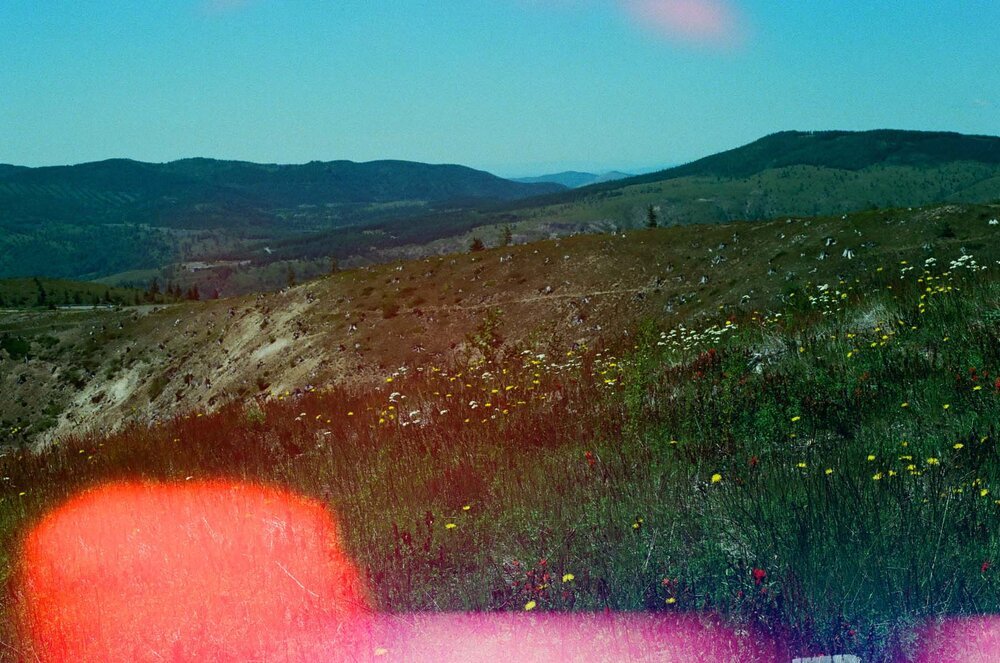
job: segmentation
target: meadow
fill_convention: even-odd
[[[1000,613],[1000,429],[1000,285],[995,271],[967,253],[954,259],[888,262],[849,282],[806,283],[783,294],[784,305],[771,311],[740,308],[669,328],[649,319],[603,345],[554,354],[497,342],[486,322],[465,340],[480,350],[470,364],[408,366],[386,371],[378,386],[305,387],[276,396],[231,403],[211,413],[191,413],[154,426],[132,424],[114,435],[63,439],[43,454],[9,450],[0,460],[0,564],[8,588],[0,608],[0,657],[30,659],[30,646],[16,628],[21,608],[15,581],[21,537],[47,510],[85,488],[124,478],[175,481],[227,478],[283,487],[326,503],[342,522],[346,546],[363,571],[377,609],[386,612],[441,611],[714,613],[733,626],[767,633],[802,653],[855,653],[870,661],[907,659],[924,624],[947,615]]]

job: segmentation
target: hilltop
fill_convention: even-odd
[[[551,198],[555,200],[574,200],[591,193],[687,177],[714,177],[732,179],[744,178],[770,170],[801,166],[849,171],[858,171],[880,167],[932,168],[959,162],[1000,166],[1000,137],[961,134],[953,132],[936,132],[893,130],[859,131],[784,131],[769,135],[743,146],[660,171],[626,178],[590,188],[585,192],[568,192]]]
[[[552,194],[504,206],[493,221],[485,218],[465,235],[489,232],[490,226],[506,222],[528,237],[544,237],[550,233],[589,232],[643,227],[650,205],[656,210],[661,225],[681,225],[769,219],[784,216],[813,216],[841,214],[867,209],[921,206],[940,202],[979,203],[1000,201],[1000,137],[940,132],[881,130],[860,132],[832,131],[787,131],[767,136],[744,146],[661,171]]]

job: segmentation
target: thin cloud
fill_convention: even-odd
[[[619,4],[642,26],[653,31],[662,37],[710,46],[730,46],[738,44],[743,35],[743,27],[735,9],[726,0],[619,0]]]
[[[729,48],[741,45],[747,34],[746,20],[735,4],[739,0],[516,0],[527,5],[544,6],[577,11],[591,11],[602,4],[613,6],[639,27],[662,39],[694,45],[716,48]]]

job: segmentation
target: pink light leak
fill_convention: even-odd
[[[377,618],[376,634],[377,649],[393,661],[432,661],[438,663],[499,662],[535,662],[572,661],[578,663],[632,663],[717,661],[755,663],[770,663],[790,660],[789,652],[767,639],[736,634],[713,617],[702,615],[632,613],[478,613],[468,614],[429,614],[382,616]]]
[[[925,627],[919,636],[919,655],[913,659],[914,663],[994,663],[1000,660],[1000,616],[979,616],[945,618],[943,622]]]
[[[620,4],[641,24],[668,38],[710,45],[732,45],[740,39],[741,33],[735,10],[724,0],[619,0]]]

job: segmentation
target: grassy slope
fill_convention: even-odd
[[[539,352],[557,352],[614,338],[646,316],[667,325],[715,311],[720,304],[733,311],[779,305],[777,297],[799,283],[859,278],[874,265],[900,259],[921,260],[931,251],[951,260],[965,249],[987,261],[997,259],[996,229],[987,223],[1000,209],[987,207],[937,207],[924,210],[879,211],[841,217],[640,231],[625,236],[593,235],[343,272],[278,293],[227,300],[121,311],[20,313],[0,319],[0,332],[30,343],[30,361],[0,361],[0,389],[17,396],[0,402],[0,430],[19,432],[0,436],[0,442],[15,444],[56,437],[91,426],[108,430],[129,419],[151,420],[202,408],[214,409],[229,400],[330,382],[373,382],[387,367],[464,361],[472,352],[465,341],[491,311],[500,310],[499,336]],[[843,257],[844,248],[854,250],[854,260]]]
[[[912,624],[930,615],[1000,611],[1000,579],[992,565],[1000,558],[1000,430],[1000,286],[993,261],[982,267],[995,242],[962,259],[951,242],[917,260],[888,251],[871,257],[853,280],[799,279],[782,283],[780,299],[766,307],[701,307],[707,317],[630,323],[587,348],[541,354],[534,349],[494,354],[488,324],[471,340],[490,358],[450,364],[433,360],[382,373],[377,383],[315,389],[262,402],[229,405],[213,414],[179,416],[156,427],[132,426],[115,435],[67,439],[45,455],[10,455],[1,459],[0,514],[5,570],[13,569],[18,533],[47,507],[87,485],[119,477],[172,478],[225,476],[283,484],[327,501],[343,519],[351,550],[365,569],[380,608],[393,611],[462,609],[519,610],[529,601],[552,610],[716,611],[735,622],[761,626],[795,642],[798,651],[849,651],[880,661],[912,645]],[[24,647],[8,629],[4,641]],[[892,227],[901,236],[913,222]]]

